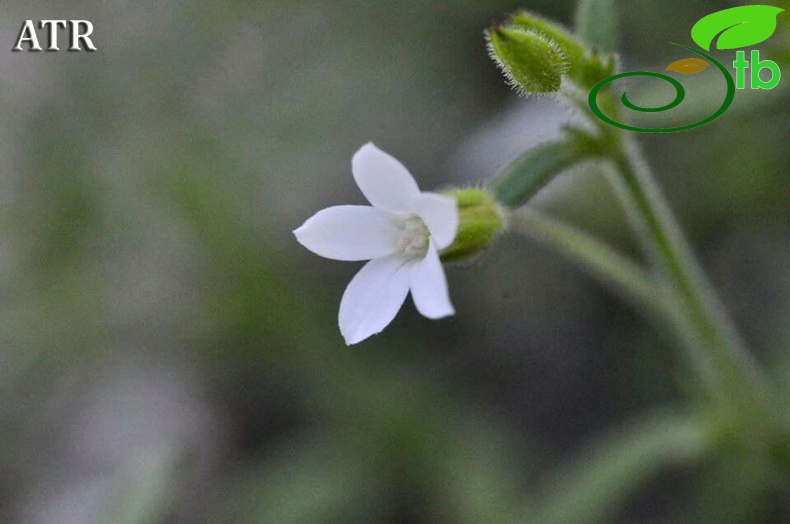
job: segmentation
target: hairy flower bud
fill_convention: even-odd
[[[564,58],[567,68],[567,74],[572,77],[578,76],[583,63],[586,47],[562,26],[526,11],[519,11],[510,16],[505,24],[510,27],[515,27],[538,33],[558,46]]]
[[[559,24],[550,21],[526,11],[520,11],[515,13],[499,26],[488,31],[487,35],[490,54],[507,76],[511,84],[527,93],[549,93],[559,90],[563,75],[584,88],[592,87],[602,79],[612,74],[615,63],[613,55],[599,52],[587,46],[573,33]]]
[[[563,76],[568,70],[567,60],[559,45],[537,31],[516,26],[500,26],[487,31],[488,45],[490,56],[502,70],[512,86],[525,92],[538,94],[555,92],[559,90]]]

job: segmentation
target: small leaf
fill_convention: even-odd
[[[674,62],[667,66],[667,70],[687,75],[699,73],[711,65],[706,61],[699,58],[686,58]]]
[[[594,522],[614,522],[618,507],[623,507],[628,497],[638,490],[659,472],[673,466],[686,467],[703,462],[711,452],[712,442],[704,419],[666,411],[653,414],[635,420],[589,445],[577,459],[556,470],[546,484],[545,494],[539,498],[544,510],[538,513],[533,509],[529,521],[544,524]],[[523,517],[514,521],[526,521]]]
[[[752,5],[731,8],[713,13],[702,18],[692,28],[691,35],[694,42],[702,48],[709,51],[715,37],[721,34],[716,44],[717,49],[733,49],[755,45],[768,39],[775,31],[777,24],[776,17],[785,9],[764,5]]]
[[[500,172],[490,183],[490,190],[499,203],[511,209],[515,209],[525,204],[558,175],[566,171],[578,163],[598,155],[594,145],[584,134],[578,133],[561,140],[546,142],[527,151],[515,159]]]

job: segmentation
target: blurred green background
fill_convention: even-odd
[[[531,522],[531,502],[551,488],[556,468],[585,453],[585,444],[657,406],[681,406],[687,380],[664,336],[578,269],[541,247],[509,234],[478,262],[447,270],[457,316],[434,323],[417,315],[409,301],[387,331],[355,347],[345,347],[335,322],[341,293],[359,265],[322,260],[297,244],[290,232],[317,210],[331,205],[364,202],[349,173],[352,153],[369,139],[404,161],[424,189],[484,183],[525,148],[555,134],[569,117],[549,99],[518,99],[487,58],[482,30],[516,8],[528,8],[569,24],[574,1],[262,1],[7,1],[0,8],[0,347],[0,522]],[[787,79],[773,93],[739,93],[730,112],[711,125],[685,133],[641,137],[646,154],[710,276],[760,358],[790,396],[790,108]],[[730,522],[779,522],[790,517],[790,492],[753,493],[748,471],[683,461],[631,492],[618,491],[608,522]],[[681,56],[668,42],[690,43],[690,27],[705,14],[740,3],[727,1],[633,0],[618,2],[622,67],[661,68]],[[589,170],[558,179],[534,204],[633,251],[628,229],[600,173]],[[98,52],[11,52],[25,19],[88,19]],[[779,32],[760,49],[790,72],[788,17],[782,14]]]

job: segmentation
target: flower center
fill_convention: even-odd
[[[403,233],[399,243],[399,247],[403,253],[410,257],[421,258],[425,256],[427,252],[429,243],[429,230],[420,217],[412,216],[404,221],[401,225]]]

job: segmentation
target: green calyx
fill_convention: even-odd
[[[519,11],[508,18],[500,25],[490,29],[486,33],[489,51],[492,58],[504,72],[510,84],[525,93],[539,94],[552,93],[560,89],[563,77],[567,77],[574,82],[584,87],[591,87],[603,78],[611,74],[614,68],[614,57],[610,54],[601,54],[590,49],[568,30],[560,25],[525,11]]]
[[[471,188],[447,191],[442,194],[456,199],[459,213],[459,228],[454,242],[440,253],[442,262],[452,262],[470,258],[482,252],[489,247],[496,237],[505,227],[504,213],[492,196],[486,190]]]
[[[567,73],[571,78],[580,74],[580,69],[584,60],[585,48],[573,35],[560,25],[528,12],[520,11],[511,16],[507,21],[507,26],[516,27],[528,31],[532,31],[542,36],[556,45],[562,54],[567,67]]]
[[[536,31],[524,29],[516,26],[506,26],[492,29],[487,33],[489,54],[502,70],[512,86],[526,93],[538,94],[556,92],[560,88],[562,77],[567,70],[566,58],[559,46]]]

